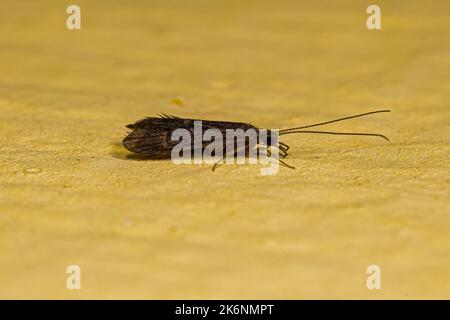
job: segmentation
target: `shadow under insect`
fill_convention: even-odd
[[[119,142],[113,142],[110,144],[111,148],[109,154],[113,157],[117,159],[135,161],[157,160],[168,160],[165,158],[158,159],[156,158],[151,158],[145,155],[136,153],[131,153],[126,149],[124,148],[123,143]]]

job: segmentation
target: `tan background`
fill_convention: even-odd
[[[365,26],[367,1],[180,1],[76,1],[82,7],[82,31],[68,31],[65,26],[67,1],[1,1],[0,21],[0,298],[450,298],[449,106],[450,90],[450,6],[448,1],[380,1],[383,31],[369,31]],[[169,161],[131,161],[120,144],[129,122],[161,112],[196,118],[250,122],[260,127],[279,128],[312,123],[383,107],[390,107],[394,112],[342,123],[329,129],[382,132],[392,139],[391,143],[371,138],[291,135],[282,140],[292,145],[288,161],[296,170],[281,169],[277,176],[260,177],[259,166],[223,166],[213,173],[210,166],[175,166]],[[82,289],[76,292],[65,289],[67,265],[78,264],[82,270]],[[372,292],[366,288],[366,268],[375,263],[382,269],[382,290]],[[170,101],[180,97],[184,102],[181,107]]]

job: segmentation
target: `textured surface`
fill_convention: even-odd
[[[40,0],[30,3],[2,0],[0,23],[0,298],[450,298],[450,191],[449,175],[450,29],[448,1],[377,1],[382,6],[382,31],[368,31],[365,26],[367,1],[97,1],[76,1],[82,8],[82,31],[70,31],[65,28],[65,2]],[[169,161],[140,161],[127,158],[127,152],[119,145],[129,122],[162,112],[188,117],[249,122],[260,127],[283,128],[381,108],[390,107],[394,112],[335,125],[329,129],[382,132],[390,137],[392,142],[369,138],[293,135],[283,140],[292,146],[288,161],[296,170],[281,169],[277,176],[261,177],[258,166],[223,166],[213,174],[210,166],[175,166]],[[366,268],[373,263],[382,267],[382,290],[372,292],[366,288]],[[66,267],[70,264],[81,265],[82,290],[66,290]]]

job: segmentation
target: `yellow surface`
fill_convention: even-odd
[[[2,0],[0,15],[0,298],[450,298],[450,185],[449,181],[450,27],[448,1],[380,1],[383,31],[370,31],[365,27],[367,1],[77,1],[82,11],[82,30],[70,31],[65,28],[66,8],[72,2]],[[288,161],[296,170],[281,169],[277,176],[260,177],[258,165],[223,166],[213,173],[208,165],[176,166],[169,161],[140,161],[129,159],[120,144],[129,122],[162,112],[186,117],[249,122],[264,128],[284,128],[382,108],[391,107],[394,112],[342,123],[328,129],[381,132],[391,137],[391,143],[372,138],[293,135],[282,140],[292,146]],[[74,264],[82,267],[82,290],[66,290],[66,266]],[[382,290],[366,289],[366,268],[373,264],[381,266]]]

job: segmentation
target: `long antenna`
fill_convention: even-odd
[[[390,141],[387,137],[381,134],[369,133],[360,133],[340,132],[320,131],[315,131],[303,130],[305,131],[297,130],[293,130],[295,131],[284,132],[280,132],[279,134],[281,137],[281,135],[297,133],[313,133],[322,134],[341,135],[348,135],[367,136],[372,136],[384,138],[385,140]]]
[[[297,127],[280,130],[280,135],[284,132],[295,130],[297,130],[314,127],[332,123],[346,120],[350,119],[364,116],[372,114],[387,112],[391,112],[391,110],[377,110],[379,111],[374,111],[356,115],[341,118],[329,121],[314,124],[300,127]]]

